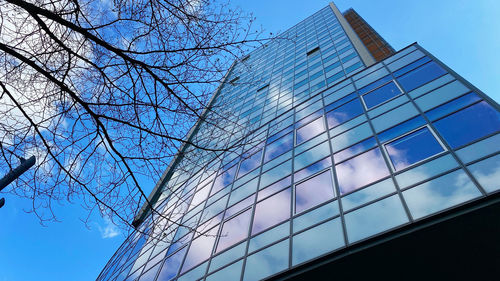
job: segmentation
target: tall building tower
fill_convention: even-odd
[[[188,141],[201,144],[219,144],[221,151],[202,151],[186,144],[168,169],[149,198],[163,217],[145,207],[133,223],[138,230],[131,234],[104,268],[98,280],[294,280],[345,280],[394,278],[403,279],[422,275],[434,279],[474,276],[479,277],[497,274],[499,257],[500,165],[500,106],[415,43],[396,52],[372,29],[351,10],[346,13],[347,20],[332,3],[280,35],[291,40],[275,40],[235,62],[211,101],[211,108],[192,130]],[[215,116],[225,116],[223,126],[215,126],[206,121]]]

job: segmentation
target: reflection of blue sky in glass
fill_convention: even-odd
[[[334,159],[336,163],[340,162],[352,156],[367,150],[376,146],[376,142],[375,138],[371,137],[361,142],[334,154]]]
[[[440,76],[447,72],[440,66],[434,62],[430,62],[398,78],[398,81],[407,92],[412,90]]]
[[[186,247],[181,250],[177,252],[173,255],[166,259],[163,265],[157,280],[163,280],[167,281],[172,279],[175,277],[186,252],[187,247]]]
[[[392,142],[386,144],[385,147],[390,158],[396,170],[400,170],[417,162],[443,151],[444,150],[427,127],[424,127]]]
[[[240,177],[246,174],[260,165],[262,150],[260,150],[256,153],[255,153],[242,161],[238,172],[238,177]]]
[[[295,186],[295,212],[299,213],[326,201],[334,197],[333,183],[332,178],[330,174],[330,169]]]
[[[389,171],[382,156],[379,148],[376,148],[355,157],[340,164],[336,165],[337,174],[340,191],[343,194],[356,190],[356,189],[389,175]]]
[[[363,99],[367,107],[367,108],[371,108],[384,102],[400,94],[401,94],[401,92],[394,82],[391,82],[371,92],[364,95]]]
[[[293,147],[293,131],[292,131],[279,139],[268,145],[267,145],[265,154],[264,158],[264,162],[266,162],[292,149]]]
[[[339,107],[338,108],[327,113],[327,117],[328,127],[331,128],[341,124],[363,113],[363,109],[361,103],[359,99],[355,99]]]
[[[327,167],[331,166],[332,162],[331,161],[331,157],[327,157],[307,167],[302,169],[299,171],[295,172],[294,177],[294,181],[296,182],[301,180]]]
[[[453,149],[454,148],[464,145],[482,137],[500,130],[500,113],[498,112],[484,101],[478,103],[457,112],[444,118],[434,122],[435,127],[450,145]]]

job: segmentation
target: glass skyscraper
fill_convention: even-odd
[[[354,252],[367,251],[362,249],[400,236],[469,211],[469,206],[485,206],[497,198],[500,187],[500,106],[415,43],[395,53],[384,40],[382,45],[391,55],[377,62],[372,54],[376,48],[368,49],[333,3],[281,34],[275,40],[235,62],[211,101],[211,108],[192,130],[189,141],[202,145],[217,145],[221,151],[205,151],[186,145],[168,168],[150,198],[163,218],[145,208],[134,222],[138,230],[131,234],[104,268],[97,280],[259,280],[268,278],[285,279],[312,271],[319,265],[332,264]],[[217,120],[224,116],[217,125],[208,120]]]

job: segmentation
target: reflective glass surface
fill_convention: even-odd
[[[417,130],[391,142],[384,145],[395,169],[400,170],[415,163],[434,155],[444,150],[427,126]]]
[[[341,124],[363,113],[363,109],[361,103],[359,99],[355,99],[331,111],[326,114],[327,117],[328,127],[332,128]]]
[[[247,281],[254,280],[259,280],[278,272],[288,268],[289,244],[288,238],[287,239],[252,255],[249,256],[246,263],[243,280]]]
[[[260,150],[256,153],[255,153],[242,161],[238,172],[238,177],[240,177],[246,174],[260,165],[261,160],[262,150]]]
[[[184,247],[183,249],[177,252],[165,260],[165,261],[159,274],[158,279],[159,280],[163,280],[167,281],[172,279],[176,276],[181,264],[187,249],[187,247]]]
[[[345,245],[343,232],[340,220],[339,218],[329,221],[296,235],[292,239],[292,265],[295,265],[334,250]]]
[[[397,194],[356,210],[349,213],[344,216],[346,225],[347,234],[349,242],[354,242],[365,238],[408,222],[408,219],[401,202]]]
[[[430,62],[396,79],[407,92],[412,90],[440,76],[446,73],[444,69],[435,62]]]
[[[401,92],[394,82],[391,82],[375,90],[364,95],[363,94],[363,99],[368,109],[376,106],[392,98],[401,94]]]
[[[266,162],[288,151],[293,148],[293,131],[284,136],[268,145],[267,144],[264,160]]]
[[[304,211],[321,203],[331,199],[334,197],[334,193],[332,177],[330,171],[328,170],[321,173],[296,185],[295,188],[295,213],[299,213]]]
[[[304,142],[312,138],[325,130],[325,126],[324,124],[323,117],[322,117],[313,121],[308,124],[297,129],[297,144],[303,143]]]
[[[403,192],[403,195],[412,214],[413,218],[417,219],[469,200],[482,195],[467,175],[462,170],[458,170],[449,174],[445,175],[412,188]]]
[[[434,122],[436,128],[449,144],[453,148],[454,148],[464,145],[482,137],[500,130],[500,113],[484,101],[480,102]]]
[[[248,236],[248,231],[250,220],[251,213],[251,209],[248,210],[234,217],[223,223],[222,231],[221,231],[219,239],[216,250],[217,252],[221,251],[234,244],[240,241]]]
[[[389,171],[382,156],[379,148],[376,148],[355,157],[340,164],[336,165],[336,168],[339,186],[341,194],[349,193],[363,186],[371,183],[388,175],[389,175]]]
[[[255,208],[255,212],[253,222],[252,230],[252,234],[255,234],[289,218],[290,216],[291,193],[291,189],[286,189],[258,203]]]
[[[495,156],[491,157],[469,166],[468,167],[473,175],[482,187],[488,192],[492,192],[500,189],[500,155],[498,154]]]

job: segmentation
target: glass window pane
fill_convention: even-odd
[[[467,175],[462,170],[458,170],[449,174],[445,175],[412,188],[403,192],[403,195],[412,215],[415,219],[420,218],[472,199],[481,195],[479,191],[475,186]]]
[[[261,175],[261,180],[260,184],[261,186],[265,186],[271,184],[284,177],[290,174],[292,169],[292,162],[293,161],[289,160],[285,162],[274,168],[273,168],[266,172]]]
[[[365,185],[369,184],[386,176],[389,175],[389,171],[382,156],[379,148],[376,148],[362,154],[340,164],[336,165],[337,176],[341,195],[355,190]]]
[[[446,73],[444,69],[435,62],[430,62],[396,79],[400,82],[400,83],[403,88],[408,92]]]
[[[437,121],[434,123],[437,129],[449,144],[453,148],[454,148],[464,145],[482,137],[500,130],[500,113],[484,101],[482,101]]]
[[[385,180],[342,197],[341,201],[342,201],[343,210],[346,211],[379,198],[392,192],[396,191],[395,187],[392,181],[393,180],[389,178]]]
[[[337,201],[333,201],[313,210],[304,213],[298,216],[293,219],[293,229],[294,233],[300,231],[313,225],[320,222],[332,217],[339,215],[340,211],[339,210],[339,205]]]
[[[436,154],[444,150],[427,127],[424,127],[384,145],[395,169],[400,170]]]
[[[345,245],[341,223],[339,218],[326,222],[311,229],[294,236],[292,243],[292,264],[295,265],[339,248]]]
[[[373,134],[372,130],[368,123],[364,123],[350,130],[336,136],[331,140],[332,147],[334,152],[335,152],[350,146],[355,143],[372,136]]]
[[[251,213],[251,209],[248,210],[238,215],[223,223],[223,225],[216,251],[219,252],[236,243],[244,239],[248,236],[248,231]]]
[[[217,233],[218,227],[216,227],[211,230],[205,234],[200,236],[192,241],[187,255],[182,268],[181,273],[185,272],[199,264],[206,259],[210,257],[215,240]]]
[[[325,130],[324,125],[323,117],[321,117],[313,121],[306,125],[298,129],[297,130],[297,144],[303,143],[304,142],[323,132]]]
[[[294,174],[294,181],[297,182],[317,172],[322,170],[327,167],[331,166],[332,162],[330,157],[327,157],[299,171]]]
[[[407,103],[403,105],[392,110],[377,117],[372,119],[372,123],[374,128],[376,132],[380,132],[389,128],[416,115],[418,115],[418,111],[412,103]]]
[[[214,194],[228,185],[232,183],[234,176],[236,172],[237,165],[235,165],[229,169],[218,176],[215,180],[214,185],[210,194]]]
[[[429,119],[433,121],[437,119],[455,111],[459,109],[467,106],[475,102],[480,100],[479,96],[473,92],[470,93],[465,95],[438,107],[427,112],[426,111],[426,115]]]
[[[259,201],[278,191],[279,191],[284,188],[290,186],[291,182],[291,177],[289,176],[279,181],[261,189],[258,193],[257,196],[257,200]]]
[[[255,208],[255,212],[252,229],[252,235],[262,231],[287,219],[290,217],[291,201],[291,189],[289,188],[272,196],[258,203]]]
[[[421,116],[417,116],[396,126],[378,134],[379,142],[383,143],[403,134],[419,127],[425,124],[426,123],[423,117]]]
[[[345,221],[347,234],[349,242],[354,242],[384,231],[408,222],[407,216],[398,195],[395,195],[356,210],[345,215]]]
[[[465,85],[458,81],[453,82],[448,84],[435,90],[428,93],[416,99],[415,100],[416,104],[423,110],[421,111],[426,111],[430,109],[448,101],[466,93],[470,91]]]
[[[213,271],[241,257],[245,254],[246,246],[246,242],[244,242],[216,256],[211,259],[210,267],[210,271]]]
[[[376,106],[392,98],[401,94],[401,92],[394,82],[391,82],[375,90],[364,95],[363,94],[363,99],[368,109]]]
[[[289,239],[283,241],[256,253],[249,256],[246,263],[245,268],[244,276],[243,280],[247,281],[252,280],[259,280],[288,268],[289,250]]]
[[[352,156],[365,151],[376,146],[377,144],[375,138],[371,137],[371,138],[365,140],[359,143],[348,148],[338,152],[334,154],[334,159],[336,163],[340,162]]]
[[[447,154],[424,164],[413,168],[400,174],[396,175],[396,180],[401,188],[404,188],[421,181],[423,181],[439,174],[458,167],[458,162],[449,154]]]
[[[165,261],[159,274],[158,279],[159,280],[163,280],[167,281],[172,279],[176,276],[183,259],[187,249],[187,247],[184,247],[183,249],[177,252],[165,260]]]
[[[496,152],[500,150],[500,146],[498,145],[500,142],[500,133],[492,136],[458,150],[457,153],[458,157],[465,163],[468,163],[472,161]]]
[[[243,259],[213,274],[209,275],[206,279],[206,281],[211,281],[230,280],[238,280],[240,279],[241,271],[243,263]]]
[[[294,170],[296,171],[305,167],[325,157],[330,155],[330,151],[329,144],[328,142],[325,142],[321,144],[296,156],[294,159]]]
[[[260,150],[256,153],[255,153],[242,161],[240,165],[240,168],[238,172],[238,178],[246,174],[260,165],[261,160],[262,150]]]
[[[264,158],[264,162],[266,162],[292,149],[293,147],[293,131],[292,131],[279,139],[266,146],[266,150]]]
[[[495,156],[491,157],[474,164],[468,167],[473,175],[482,187],[488,192],[492,192],[500,189],[500,154]]]
[[[332,128],[341,124],[363,113],[363,109],[361,103],[359,99],[355,99],[331,111],[326,114],[327,117],[328,127]]]
[[[311,208],[319,204],[334,198],[333,180],[329,169],[295,186],[295,213],[299,213]]]
[[[251,239],[249,243],[249,247],[248,252],[250,253],[259,249],[263,248],[268,245],[289,235],[290,233],[290,222],[286,222],[281,224],[259,234]]]

